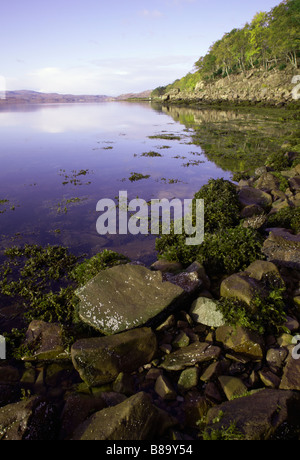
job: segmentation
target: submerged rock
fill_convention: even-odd
[[[156,336],[150,328],[139,328],[112,336],[95,338],[82,339],[74,343],[71,349],[71,354],[74,367],[79,373],[83,381],[90,386],[95,386],[111,382],[115,380],[120,372],[130,373],[136,370],[141,366],[150,362],[153,358],[157,349],[157,341]]]
[[[163,282],[161,271],[152,271],[142,266],[136,265],[126,264],[113,267],[100,273],[83,287],[79,289],[76,293],[80,300],[79,311],[79,315],[83,322],[88,324],[106,335],[114,334],[137,327],[145,324],[167,309],[175,306],[184,293],[183,289],[173,283],[167,282]]]

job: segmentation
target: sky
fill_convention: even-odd
[[[27,90],[73,94],[99,94],[113,96],[131,92],[135,93],[166,85],[194,70],[194,64],[200,57],[205,55],[212,44],[234,28],[243,27],[258,11],[268,11],[281,2],[278,0],[77,0],[0,0],[0,16],[1,20],[0,35],[1,50],[0,67],[0,84],[5,85],[6,90]]]

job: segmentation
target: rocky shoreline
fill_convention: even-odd
[[[76,292],[79,300],[78,312],[80,319],[95,332],[97,336],[77,338],[68,349],[65,345],[62,324],[35,320],[30,322],[24,344],[31,350],[19,360],[9,359],[0,363],[0,440],[128,440],[181,441],[224,439],[266,440],[271,439],[299,439],[300,377],[300,360],[296,359],[297,341],[294,337],[300,333],[300,233],[288,227],[266,226],[269,218],[285,210],[300,208],[300,163],[293,166],[276,175],[271,166],[264,166],[255,171],[255,176],[241,179],[236,188],[241,210],[243,228],[260,229],[264,235],[262,256],[241,271],[220,276],[217,283],[208,275],[204,265],[196,261],[185,267],[180,262],[160,259],[149,268],[139,263],[124,263],[102,271]],[[276,281],[284,293],[284,323],[278,332],[261,334],[242,324],[230,324],[218,306],[219,298],[236,302],[247,309],[264,309],[264,303],[253,303],[258,293],[265,299],[278,300],[266,280]],[[291,162],[298,158],[297,153],[287,152],[284,157]]]
[[[268,71],[260,69],[254,69],[230,75],[229,77],[217,79],[209,82],[205,81],[199,81],[196,85],[194,90],[181,90],[175,86],[157,99],[165,103],[172,103],[176,104],[181,103],[215,104],[254,105],[260,104],[279,107],[288,105],[297,104],[297,100],[298,94],[296,90],[296,79],[299,72],[290,66],[282,72],[275,68]]]

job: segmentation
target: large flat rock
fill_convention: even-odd
[[[79,289],[76,293],[80,300],[79,311],[79,315],[83,322],[84,322],[106,335],[111,335],[143,325],[160,314],[169,307],[174,306],[179,299],[184,295],[184,290],[180,287],[168,281],[163,282],[161,271],[152,271],[142,266],[136,265],[126,264],[113,267],[100,273],[83,287]]]

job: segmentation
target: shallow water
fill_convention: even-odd
[[[1,250],[12,245],[37,244],[57,244],[68,246],[72,252],[90,256],[105,248],[116,250],[132,258],[148,263],[155,259],[154,243],[156,237],[145,235],[97,235],[96,222],[100,214],[96,210],[97,201],[103,198],[115,199],[121,190],[127,191],[129,200],[138,197],[147,201],[156,198],[191,198],[196,191],[211,178],[226,177],[231,175],[207,160],[200,147],[191,144],[192,131],[163,111],[154,109],[147,103],[110,102],[98,104],[9,106],[0,110],[1,162],[0,179],[0,218]],[[135,181],[128,180],[133,172],[151,177]],[[154,138],[148,136],[179,136],[181,140]],[[153,150],[162,156],[141,156]]]

